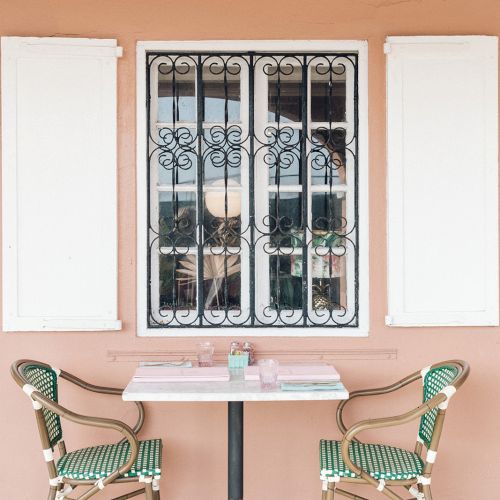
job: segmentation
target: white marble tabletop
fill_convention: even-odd
[[[339,390],[318,390],[284,391],[280,389],[272,390],[262,390],[259,381],[245,381],[241,373],[236,373],[232,371],[230,382],[136,382],[131,380],[125,389],[122,396],[125,401],[193,402],[200,401],[208,402],[249,401],[268,401],[343,400],[349,398],[349,394],[345,387]]]

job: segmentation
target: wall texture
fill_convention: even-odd
[[[498,420],[500,416],[499,363],[500,328],[397,329],[383,326],[386,309],[385,178],[385,60],[382,46],[386,35],[480,34],[500,35],[500,5],[497,0],[318,0],[311,2],[288,1],[171,0],[0,0],[0,35],[105,37],[117,38],[125,53],[119,64],[119,175],[119,308],[124,330],[118,333],[53,333],[1,334],[0,339],[1,406],[0,415],[2,450],[0,468],[3,472],[0,500],[38,500],[46,496],[47,480],[30,404],[9,378],[9,363],[20,357],[38,358],[69,370],[92,382],[120,386],[125,385],[135,366],[127,357],[109,357],[109,351],[151,351],[193,348],[193,340],[135,338],[135,44],[137,40],[228,39],[368,39],[369,45],[370,208],[371,334],[367,339],[256,339],[258,350],[335,350],[336,363],[349,389],[382,384],[436,361],[456,357],[467,359],[473,368],[470,379],[451,404],[433,481],[434,497],[440,500],[493,500],[498,498],[500,459]],[[307,500],[320,498],[316,444],[321,437],[334,438],[338,436],[334,421],[335,403],[255,403],[246,405],[245,500]],[[208,499],[220,500],[226,497],[226,405],[214,404],[148,405],[149,416],[142,435],[163,437],[166,446],[163,491],[168,500]],[[134,409],[117,400],[108,406],[103,398],[79,394],[71,388],[63,389],[62,402],[90,414],[112,415],[132,421]],[[349,418],[386,415],[409,407],[420,398],[415,387],[396,398],[353,405]],[[115,437],[70,426],[65,427],[69,449]],[[411,426],[397,431],[391,442],[412,447],[417,428]],[[219,350],[226,350],[229,339],[215,339]],[[392,356],[375,356],[372,350],[387,350]],[[374,492],[358,488],[372,499]],[[474,453],[483,460],[471,460]]]

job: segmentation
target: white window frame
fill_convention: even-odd
[[[141,41],[137,43],[136,79],[137,133],[136,161],[137,165],[137,320],[138,336],[151,337],[190,337],[215,336],[226,337],[235,335],[235,329],[241,334],[257,337],[360,337],[369,335],[369,311],[368,294],[369,290],[368,267],[368,89],[368,47],[366,41],[335,40],[301,41],[225,41]],[[224,51],[293,52],[358,52],[358,103],[359,129],[358,146],[359,155],[358,164],[358,196],[359,202],[358,225],[360,229],[358,236],[359,260],[359,310],[357,327],[327,327],[311,328],[283,327],[279,328],[271,327],[212,328],[208,327],[177,328],[173,325],[165,328],[149,328],[147,321],[147,295],[148,291],[147,274],[147,193],[148,189],[146,176],[147,166],[146,160],[148,147],[146,134],[147,124],[146,98],[147,94],[145,73],[146,63],[146,55],[148,51],[195,51]]]

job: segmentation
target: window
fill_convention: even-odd
[[[360,198],[360,145],[366,142],[366,130],[360,128],[360,48],[365,48],[359,42],[350,50],[319,50],[315,48],[287,51],[278,42],[276,50],[235,50],[236,42],[218,49],[204,44],[154,47],[154,43],[141,46],[138,74],[143,79],[146,112],[139,142],[146,159],[140,182],[147,194],[138,210],[144,232],[139,239],[139,253],[145,260],[139,271],[140,290],[139,313],[149,331],[179,331],[186,328],[217,330],[237,327],[288,332],[306,328],[310,335],[323,335],[334,328],[359,332],[364,306],[360,308],[360,281],[364,257],[360,257],[360,237],[367,229],[359,210],[366,197]]]

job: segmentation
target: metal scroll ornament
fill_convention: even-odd
[[[191,52],[157,52],[147,53],[148,167],[148,260],[147,321],[149,328],[330,328],[358,327],[358,229],[358,54],[350,53]]]

